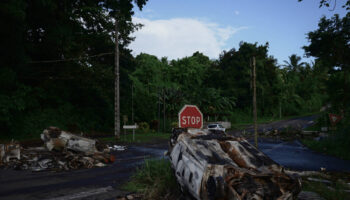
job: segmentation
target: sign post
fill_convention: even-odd
[[[135,139],[135,129],[139,128],[138,127],[138,126],[135,122],[135,125],[124,125],[123,127],[124,131],[126,129],[132,129],[133,131],[133,142]]]
[[[203,126],[203,115],[196,105],[185,105],[180,111],[178,114],[179,123],[179,127],[182,128],[196,128],[201,129]]]

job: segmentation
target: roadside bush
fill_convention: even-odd
[[[177,121],[173,121],[171,124],[172,129],[173,128],[175,128],[179,127],[179,125]]]
[[[330,137],[320,141],[310,140],[303,140],[303,143],[310,148],[316,151],[317,151],[335,156],[340,157],[340,158],[350,160],[350,137],[349,133],[350,125],[348,124],[340,124],[337,130],[329,133]]]
[[[350,196],[349,195],[346,191],[348,188],[348,186],[342,182],[341,181],[337,181],[332,183],[331,186],[327,186],[326,184],[319,182],[313,182],[309,181],[305,180],[307,181],[303,181],[303,190],[308,191],[316,192],[317,193],[327,200],[345,200],[349,199]]]
[[[141,122],[138,124],[140,131],[141,129],[141,132],[145,133],[149,132],[150,128],[148,123],[146,122]]]
[[[150,128],[155,131],[158,131],[159,123],[159,121],[157,120],[152,120],[150,124]]]
[[[237,110],[233,112],[231,112],[229,119],[231,122],[232,123],[236,124],[247,123],[251,123],[252,121],[252,115],[250,110],[248,109],[244,110]]]

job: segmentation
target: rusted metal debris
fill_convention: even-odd
[[[20,153],[20,148],[19,150],[20,145],[19,144],[15,142],[11,142],[10,144],[0,144],[0,164],[4,162],[8,162],[12,159],[14,158],[19,159],[21,154]]]
[[[91,139],[75,135],[61,130],[55,127],[50,127],[44,130],[41,137],[44,142],[44,147],[23,148],[18,143],[14,142],[7,144],[0,144],[0,167],[10,168],[24,170],[39,171],[48,170],[59,171],[84,168],[101,167],[105,166],[106,164],[114,162],[116,158],[109,152],[114,149],[109,147],[108,146]]]
[[[237,138],[227,135],[222,132],[208,132],[198,129],[174,129],[170,142],[169,154],[172,166],[175,172],[176,177],[183,190],[185,190],[196,199],[227,199],[250,200],[271,200],[275,199],[282,200],[287,200],[296,199],[301,189],[301,179],[285,173],[283,167],[276,163],[249,143],[243,138]]]
[[[44,142],[47,149],[51,151],[53,149],[60,150],[65,148],[71,150],[84,153],[85,154],[93,154],[98,151],[97,150],[95,146],[96,142],[95,140],[75,135],[61,130],[56,127],[50,127],[47,129],[45,129],[41,135],[41,138]]]

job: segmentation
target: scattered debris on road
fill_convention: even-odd
[[[143,199],[143,195],[141,194],[134,193],[132,194],[128,194],[124,196],[117,197],[116,200],[139,200]]]
[[[267,199],[276,199],[283,200],[296,199],[301,189],[301,180],[299,177],[290,175],[284,172],[284,168],[272,160],[249,143],[243,138],[230,136],[218,131],[213,132],[209,132],[199,129],[179,129],[173,129],[173,134],[170,141],[169,152],[172,168],[174,169],[176,178],[182,189],[187,191],[196,199],[254,199],[258,200]]]
[[[9,162],[10,160],[14,158],[16,159],[20,159],[20,145],[17,143],[13,141],[11,143],[7,144],[0,144],[0,164],[5,162]]]
[[[332,182],[328,180],[321,179],[309,177],[308,176],[307,180],[317,182],[328,184],[331,184]]]
[[[323,198],[318,194],[314,192],[307,191],[304,191],[300,192],[300,193],[298,197],[298,200],[324,200],[324,198]]]
[[[126,147],[117,145],[110,147],[95,140],[79,136],[63,131],[56,127],[49,127],[42,132],[41,137],[44,143],[44,147],[37,147],[23,148],[16,142],[12,142],[8,144],[0,144],[0,167],[22,170],[42,171],[46,170],[59,171],[84,168],[102,167],[109,163],[113,163],[115,161],[115,157],[109,153],[112,150],[117,150],[121,151],[126,149]]]
[[[126,150],[126,146],[114,145],[109,147],[107,147],[111,150],[118,151],[122,151]]]
[[[92,139],[90,139],[72,134],[61,130],[55,127],[51,127],[49,128],[44,130],[42,134],[41,133],[41,138],[44,142],[46,148],[50,151],[54,149],[60,151],[64,149],[73,150],[71,151],[81,152],[87,155],[89,155],[93,154],[98,151],[97,150],[95,145],[96,141]]]

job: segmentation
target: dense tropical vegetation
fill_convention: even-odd
[[[124,0],[116,1],[102,0],[96,1],[20,0],[0,2],[0,27],[7,27],[0,30],[1,41],[0,54],[0,127],[2,138],[34,137],[46,127],[52,125],[77,132],[113,132],[114,90],[114,20],[117,15],[120,23],[120,77],[121,111],[122,121],[127,123],[146,122],[155,130],[167,131],[176,118],[178,110],[185,104],[196,104],[203,111],[206,120],[228,120],[232,122],[251,121],[252,105],[252,91],[250,58],[256,56],[257,78],[257,93],[258,115],[262,117],[279,118],[283,116],[298,115],[318,111],[323,105],[331,103],[333,111],[349,117],[350,80],[349,76],[350,64],[350,13],[342,18],[337,15],[329,19],[325,18],[320,19],[318,30],[308,33],[309,44],[304,47],[306,54],[316,58],[315,62],[305,64],[298,55],[291,55],[284,65],[279,65],[274,57],[268,53],[269,43],[263,44],[241,42],[238,49],[223,51],[215,61],[200,52],[194,52],[192,56],[174,60],[143,54],[133,57],[127,45],[132,41],[131,33],[141,26],[131,22],[134,6],[142,8],[146,0]]]

